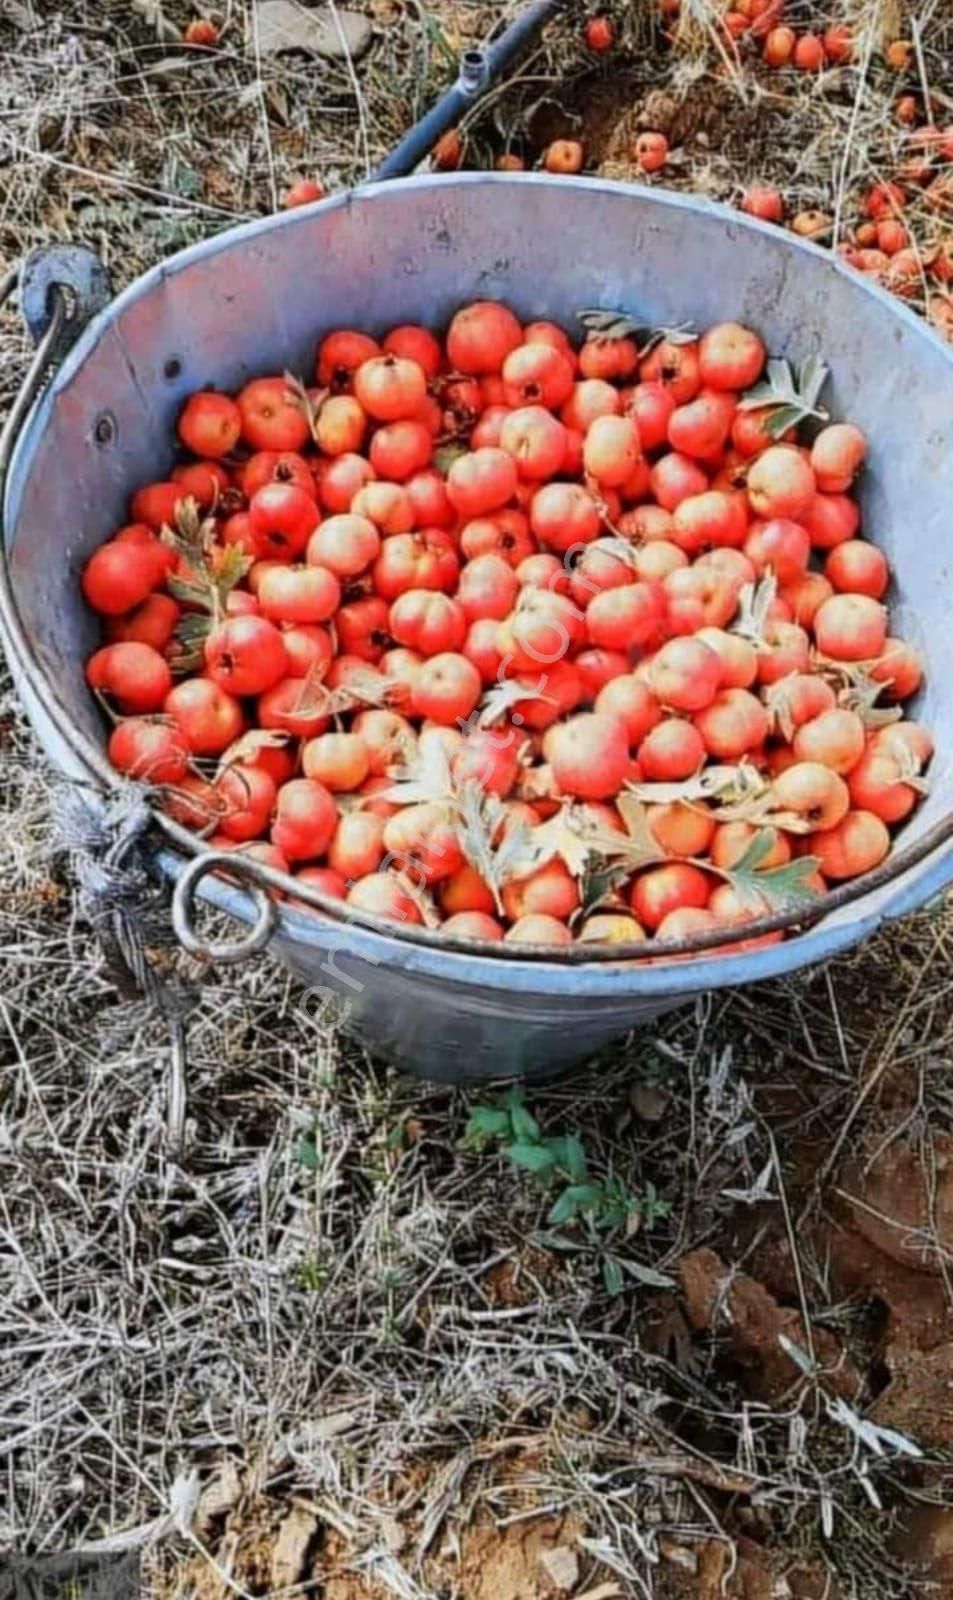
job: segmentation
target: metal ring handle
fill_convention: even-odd
[[[11,406],[0,439],[0,493],[3,489],[13,448],[25,418],[38,397],[54,363],[61,358],[87,325],[109,302],[111,289],[108,271],[93,251],[79,245],[39,246],[0,280],[0,307],[18,290],[21,314],[35,347],[35,354],[20,389]]]
[[[38,342],[31,362],[20,389],[14,399],[0,435],[0,492],[4,489],[6,473],[16,440],[23,423],[43,387],[68,319],[68,313],[65,299],[61,293],[54,290],[48,323]],[[7,275],[0,286],[0,307],[16,289],[20,274],[14,272]]]
[[[77,302],[71,315],[63,288],[53,284],[48,290],[48,324],[37,345],[23,382],[12,404],[0,434],[0,614],[9,660],[32,692],[42,701],[59,732],[76,746],[75,719],[62,700],[56,682],[50,679],[41,663],[23,621],[16,598],[4,525],[4,501],[8,473],[20,430],[44,388],[68,334],[78,337],[92,308]],[[107,791],[117,787],[117,776],[102,750],[83,738],[78,752],[85,770]],[[23,269],[18,267],[6,274],[0,284],[0,309],[23,281]]]
[[[210,851],[192,861],[179,876],[173,893],[171,913],[173,929],[180,943],[188,953],[206,962],[219,965],[237,964],[265,950],[277,925],[278,913],[275,902],[266,890],[252,881],[252,873],[245,871],[245,863],[238,857],[224,851]],[[242,939],[211,945],[198,931],[194,923],[195,894],[203,878],[214,872],[221,872],[242,881],[242,886],[257,905],[257,916],[253,927]]]

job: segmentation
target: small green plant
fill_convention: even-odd
[[[577,1134],[547,1134],[526,1105],[521,1089],[510,1089],[497,1103],[472,1106],[462,1146],[478,1153],[493,1145],[515,1166],[535,1176],[554,1196],[547,1217],[548,1230],[571,1229],[573,1236],[550,1231],[538,1234],[535,1241],[549,1248],[572,1253],[595,1246],[600,1256],[604,1286],[609,1294],[621,1293],[626,1273],[654,1286],[670,1286],[671,1280],[654,1269],[610,1253],[606,1243],[612,1236],[632,1237],[641,1230],[649,1231],[672,1209],[650,1181],[641,1193],[633,1193],[618,1175],[592,1175],[584,1145]]]
[[[302,1136],[297,1145],[296,1150],[297,1161],[307,1170],[314,1172],[319,1170],[322,1164],[322,1156],[317,1144],[314,1131]]]
[[[313,1257],[306,1257],[299,1263],[297,1271],[298,1287],[307,1292],[318,1292],[323,1288],[327,1280],[329,1270],[326,1264]]]

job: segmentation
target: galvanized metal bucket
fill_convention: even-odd
[[[886,867],[827,898],[812,924],[780,944],[727,957],[706,954],[703,939],[689,944],[682,960],[654,964],[639,947],[558,950],[449,944],[423,929],[395,929],[315,896],[321,916],[276,905],[268,890],[291,886],[280,874],[243,867],[243,886],[212,877],[200,843],[168,819],[156,818],[157,861],[176,885],[176,928],[189,948],[204,949],[191,920],[195,892],[254,929],[216,956],[235,960],[267,943],[315,992],[339,994],[364,1041],[410,1070],[441,1080],[552,1071],[709,988],[748,983],[825,959],[928,900],[953,880],[953,780],[943,752],[953,748],[953,635],[948,463],[953,456],[953,355],[914,314],[810,244],[700,200],[599,181],[468,174],[381,184],[228,232],[170,259],[107,306],[83,333],[22,428],[8,476],[3,511],[8,567],[0,585],[0,625],[30,719],[55,766],[103,791],[117,781],[103,757],[104,728],[83,683],[82,662],[96,640],[96,623],[83,606],[76,578],[86,557],[125,513],[130,489],[169,467],[175,417],[187,393],[204,385],[234,388],[256,373],[287,368],[308,376],[318,336],[336,325],[380,329],[399,321],[445,324],[459,304],[474,297],[501,298],[527,317],[549,317],[570,327],[581,307],[626,308],[654,326],[735,317],[759,329],[775,353],[795,358],[822,353],[833,370],[832,408],[863,426],[873,446],[862,490],[865,527],[884,549],[897,576],[893,605],[898,629],[925,653],[929,675],[920,713],[933,727],[941,755],[936,783]]]

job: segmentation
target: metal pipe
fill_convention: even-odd
[[[424,160],[442,134],[455,125],[476,100],[499,78],[512,60],[565,4],[565,0],[532,0],[496,40],[481,49],[467,49],[461,57],[458,77],[454,83],[404,137],[373,173],[374,181],[408,175]]]

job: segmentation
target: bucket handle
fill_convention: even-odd
[[[278,923],[277,899],[292,890],[303,906],[337,922],[353,922],[392,941],[429,946],[451,953],[487,958],[487,945],[472,939],[448,939],[427,927],[407,926],[343,906],[308,884],[298,884],[263,863],[225,853],[195,853],[201,848],[196,836],[158,808],[152,812],[153,822],[176,848],[194,858],[181,872],[186,887],[176,891],[177,919],[191,953],[207,961],[238,962],[264,949]],[[878,913],[878,922],[901,916],[945,890],[953,878],[953,812],[946,813],[917,841],[892,853],[873,871],[827,892],[808,907],[783,911],[674,942],[651,939],[603,947],[577,944],[556,949],[540,945],[493,945],[492,959],[565,966],[646,962],[653,958],[696,957],[736,944],[743,946],[773,932],[799,932],[893,882],[929,857],[936,855],[927,883],[901,888]],[[35,355],[0,436],[0,507],[13,448],[24,420],[41,391],[55,360],[73,343],[89,319],[105,308],[110,296],[108,274],[94,253],[80,246],[41,247],[0,281],[0,307],[18,286],[31,308],[30,330],[40,338]],[[100,748],[79,732],[36,656],[21,619],[9,573],[5,541],[0,536],[0,612],[17,666],[41,697],[52,720],[103,790],[115,790],[122,782]],[[215,946],[204,941],[193,923],[193,896],[204,876],[217,870],[240,879],[259,911],[247,937]]]
[[[256,881],[252,863],[235,854],[211,850],[193,859],[179,875],[173,892],[171,912],[173,929],[182,947],[190,954],[206,962],[219,965],[240,964],[250,957],[263,952],[270,941],[278,922],[277,904],[265,887]],[[195,923],[195,895],[199,885],[206,876],[217,872],[239,879],[257,907],[256,920],[247,935],[240,939],[211,944],[198,932]]]
[[[36,248],[0,280],[0,309],[18,289],[21,314],[36,348],[33,360],[12,404],[0,437],[0,489],[2,493],[14,444],[22,426],[51,371],[77,339],[89,321],[108,305],[112,292],[108,271],[97,255],[84,246],[58,244]]]

